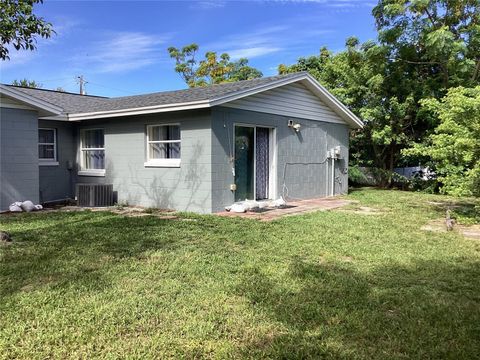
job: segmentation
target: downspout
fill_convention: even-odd
[[[326,164],[326,174],[325,172],[326,180],[325,182],[326,186],[325,196],[328,197],[329,191],[329,165],[328,158],[330,157],[330,153],[331,152],[327,151],[327,160],[325,164]]]
[[[335,157],[333,156],[331,158],[332,163],[331,168],[331,176],[332,174],[331,181],[331,195],[332,197],[334,196],[334,192],[335,174],[335,167],[334,163],[335,161]],[[335,154],[331,154],[333,155]]]

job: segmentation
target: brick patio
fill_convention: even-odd
[[[259,211],[248,211],[244,213],[237,213],[224,211],[222,212],[216,213],[216,215],[227,217],[240,217],[260,220],[261,221],[271,221],[286,216],[298,215],[301,214],[318,211],[325,211],[345,206],[351,203],[351,201],[337,198],[317,198],[319,199],[314,199],[291,201],[288,202],[286,207],[280,208],[266,208]]]

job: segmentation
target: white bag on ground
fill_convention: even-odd
[[[21,205],[22,210],[26,212],[30,212],[36,210],[35,205],[32,201],[27,200],[27,201],[22,202]]]
[[[257,202],[258,201],[252,200],[245,200],[242,204],[246,211],[254,210],[258,208],[259,206]]]
[[[282,197],[272,202],[272,206],[277,207],[282,207],[286,205],[286,202]]]
[[[21,207],[22,202],[16,202],[12,203],[9,207],[9,211],[12,212],[21,212],[23,211]]]
[[[230,207],[230,211],[233,212],[238,213],[242,213],[246,212],[245,206],[241,204],[234,204]]]

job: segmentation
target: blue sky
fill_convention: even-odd
[[[342,50],[346,37],[356,35],[363,41],[375,38],[374,21],[371,13],[375,1],[363,0],[260,1],[178,1],[174,2],[158,1],[61,1],[45,0],[44,4],[36,6],[36,12],[52,23],[57,34],[48,40],[39,39],[37,51],[11,52],[11,61],[0,62],[0,82],[9,84],[15,79],[29,78],[43,84],[44,89],[61,87],[68,91],[78,92],[75,76],[82,74],[88,82],[86,89],[89,94],[109,96],[120,96],[185,88],[185,84],[174,71],[174,62],[165,50],[170,46],[179,47],[194,42],[200,45],[200,55],[207,51],[228,52],[233,58],[248,57],[251,65],[261,70],[265,76],[276,74],[278,63],[292,64],[298,57],[316,54],[323,45],[332,50]]]

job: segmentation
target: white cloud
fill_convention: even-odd
[[[232,34],[224,37],[213,43],[205,44],[202,48],[209,50],[217,51],[221,53],[226,52],[230,55],[233,60],[243,57],[250,59],[264,56],[283,51],[290,51],[297,46],[310,42],[314,39],[333,33],[331,29],[324,29],[312,27],[304,27],[300,32],[297,22],[294,18],[291,25],[266,25],[245,33]]]
[[[230,55],[232,61],[244,57],[250,59],[262,56],[280,51],[282,49],[277,47],[260,46],[258,47],[254,47],[234,49],[226,52]]]
[[[69,35],[70,32],[80,25],[79,21],[65,17],[60,17],[52,20],[54,32],[50,38],[44,38],[37,36],[35,38],[36,49],[32,51],[30,50],[16,50],[12,45],[8,45],[9,54],[10,60],[0,62],[0,67],[2,70],[9,69],[24,65],[40,59],[56,45],[62,42],[65,37]]]
[[[204,0],[200,1],[196,1],[192,4],[191,8],[203,9],[207,10],[208,9],[216,9],[225,7],[227,3],[227,1],[223,0]]]
[[[78,68],[84,68],[94,72],[102,73],[123,72],[138,69],[155,63],[162,57],[162,53],[165,52],[164,46],[167,37],[137,32],[121,32],[107,35],[104,39],[95,42],[84,51],[86,55],[76,59]]]

